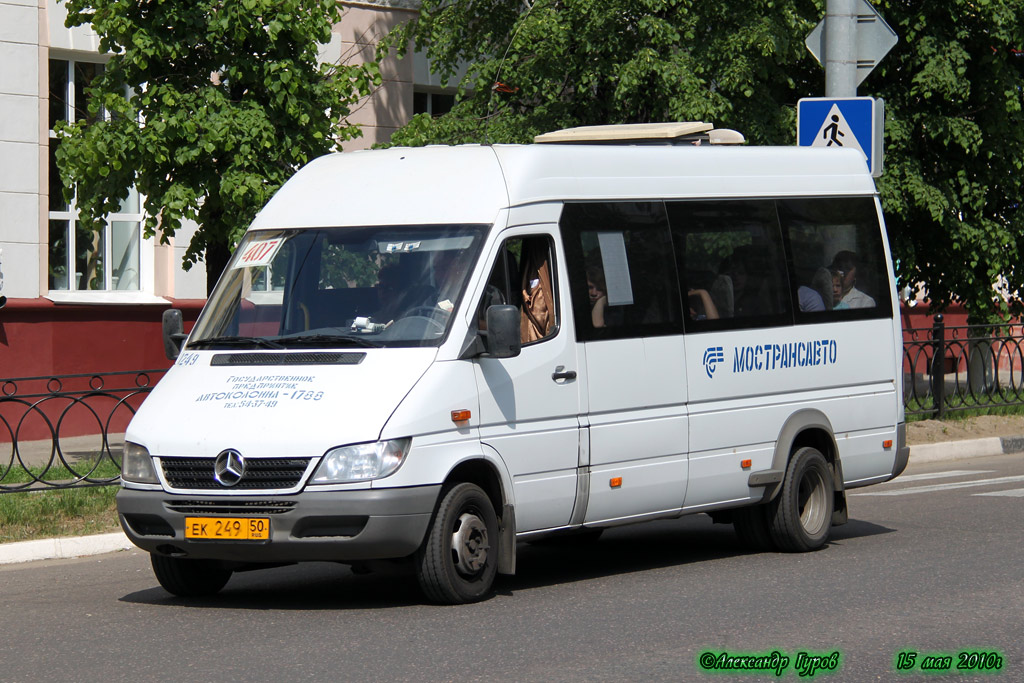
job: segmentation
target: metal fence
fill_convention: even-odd
[[[935,316],[932,327],[918,330],[906,330],[904,336],[904,402],[907,415],[921,415],[943,418],[948,412],[1024,405],[1024,329],[1020,324],[998,325],[945,326],[942,314]]]
[[[118,484],[124,431],[142,401],[166,370],[155,370],[16,378],[0,380],[0,493]]]
[[[0,379],[0,493],[116,484],[119,480],[124,429],[165,369],[130,372],[120,372]],[[904,401],[907,414],[941,418],[953,411],[1024,405],[1024,328],[1020,325],[946,326],[942,315],[935,315],[933,327],[905,331],[903,347]]]

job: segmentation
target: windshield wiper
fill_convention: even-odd
[[[277,349],[284,349],[285,347],[279,343],[261,337],[241,336],[221,336],[219,337],[211,337],[193,341],[188,344],[189,348],[194,348],[219,344],[253,344],[262,348]]]
[[[322,345],[326,346],[341,345],[352,345],[373,348],[379,348],[383,345],[361,337],[335,334],[306,334],[297,336],[282,338],[279,340],[284,348],[289,348],[294,345],[301,346],[305,346]]]

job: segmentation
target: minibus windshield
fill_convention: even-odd
[[[250,232],[243,238],[198,321],[187,345],[191,349],[280,349],[346,347],[437,346],[444,340],[481,246],[486,225],[425,225],[346,228],[269,230]]]

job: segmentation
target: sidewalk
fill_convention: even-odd
[[[101,554],[135,548],[122,532],[79,537],[48,539],[0,544],[0,565],[20,563],[48,559],[61,559]],[[1016,436],[995,436],[982,438],[911,445],[910,465],[1024,452],[1024,435]]]
[[[67,462],[73,464],[83,461],[93,462],[103,448],[102,435],[90,435],[88,436],[60,437],[61,454]],[[58,455],[55,451],[52,439],[34,441],[18,441],[19,466],[36,467],[47,465],[57,466],[61,464]],[[124,433],[108,434],[107,445],[111,455],[119,461],[124,443]],[[3,445],[9,453],[11,443],[7,443]]]

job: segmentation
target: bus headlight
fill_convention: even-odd
[[[406,438],[378,442],[359,444],[334,448],[325,454],[311,481],[314,484],[342,483],[371,480],[385,477],[396,471],[403,461],[409,449],[411,442],[411,438]]]
[[[121,476],[123,480],[139,483],[157,484],[159,482],[151,455],[145,447],[131,442],[125,442],[123,451],[122,470]]]

